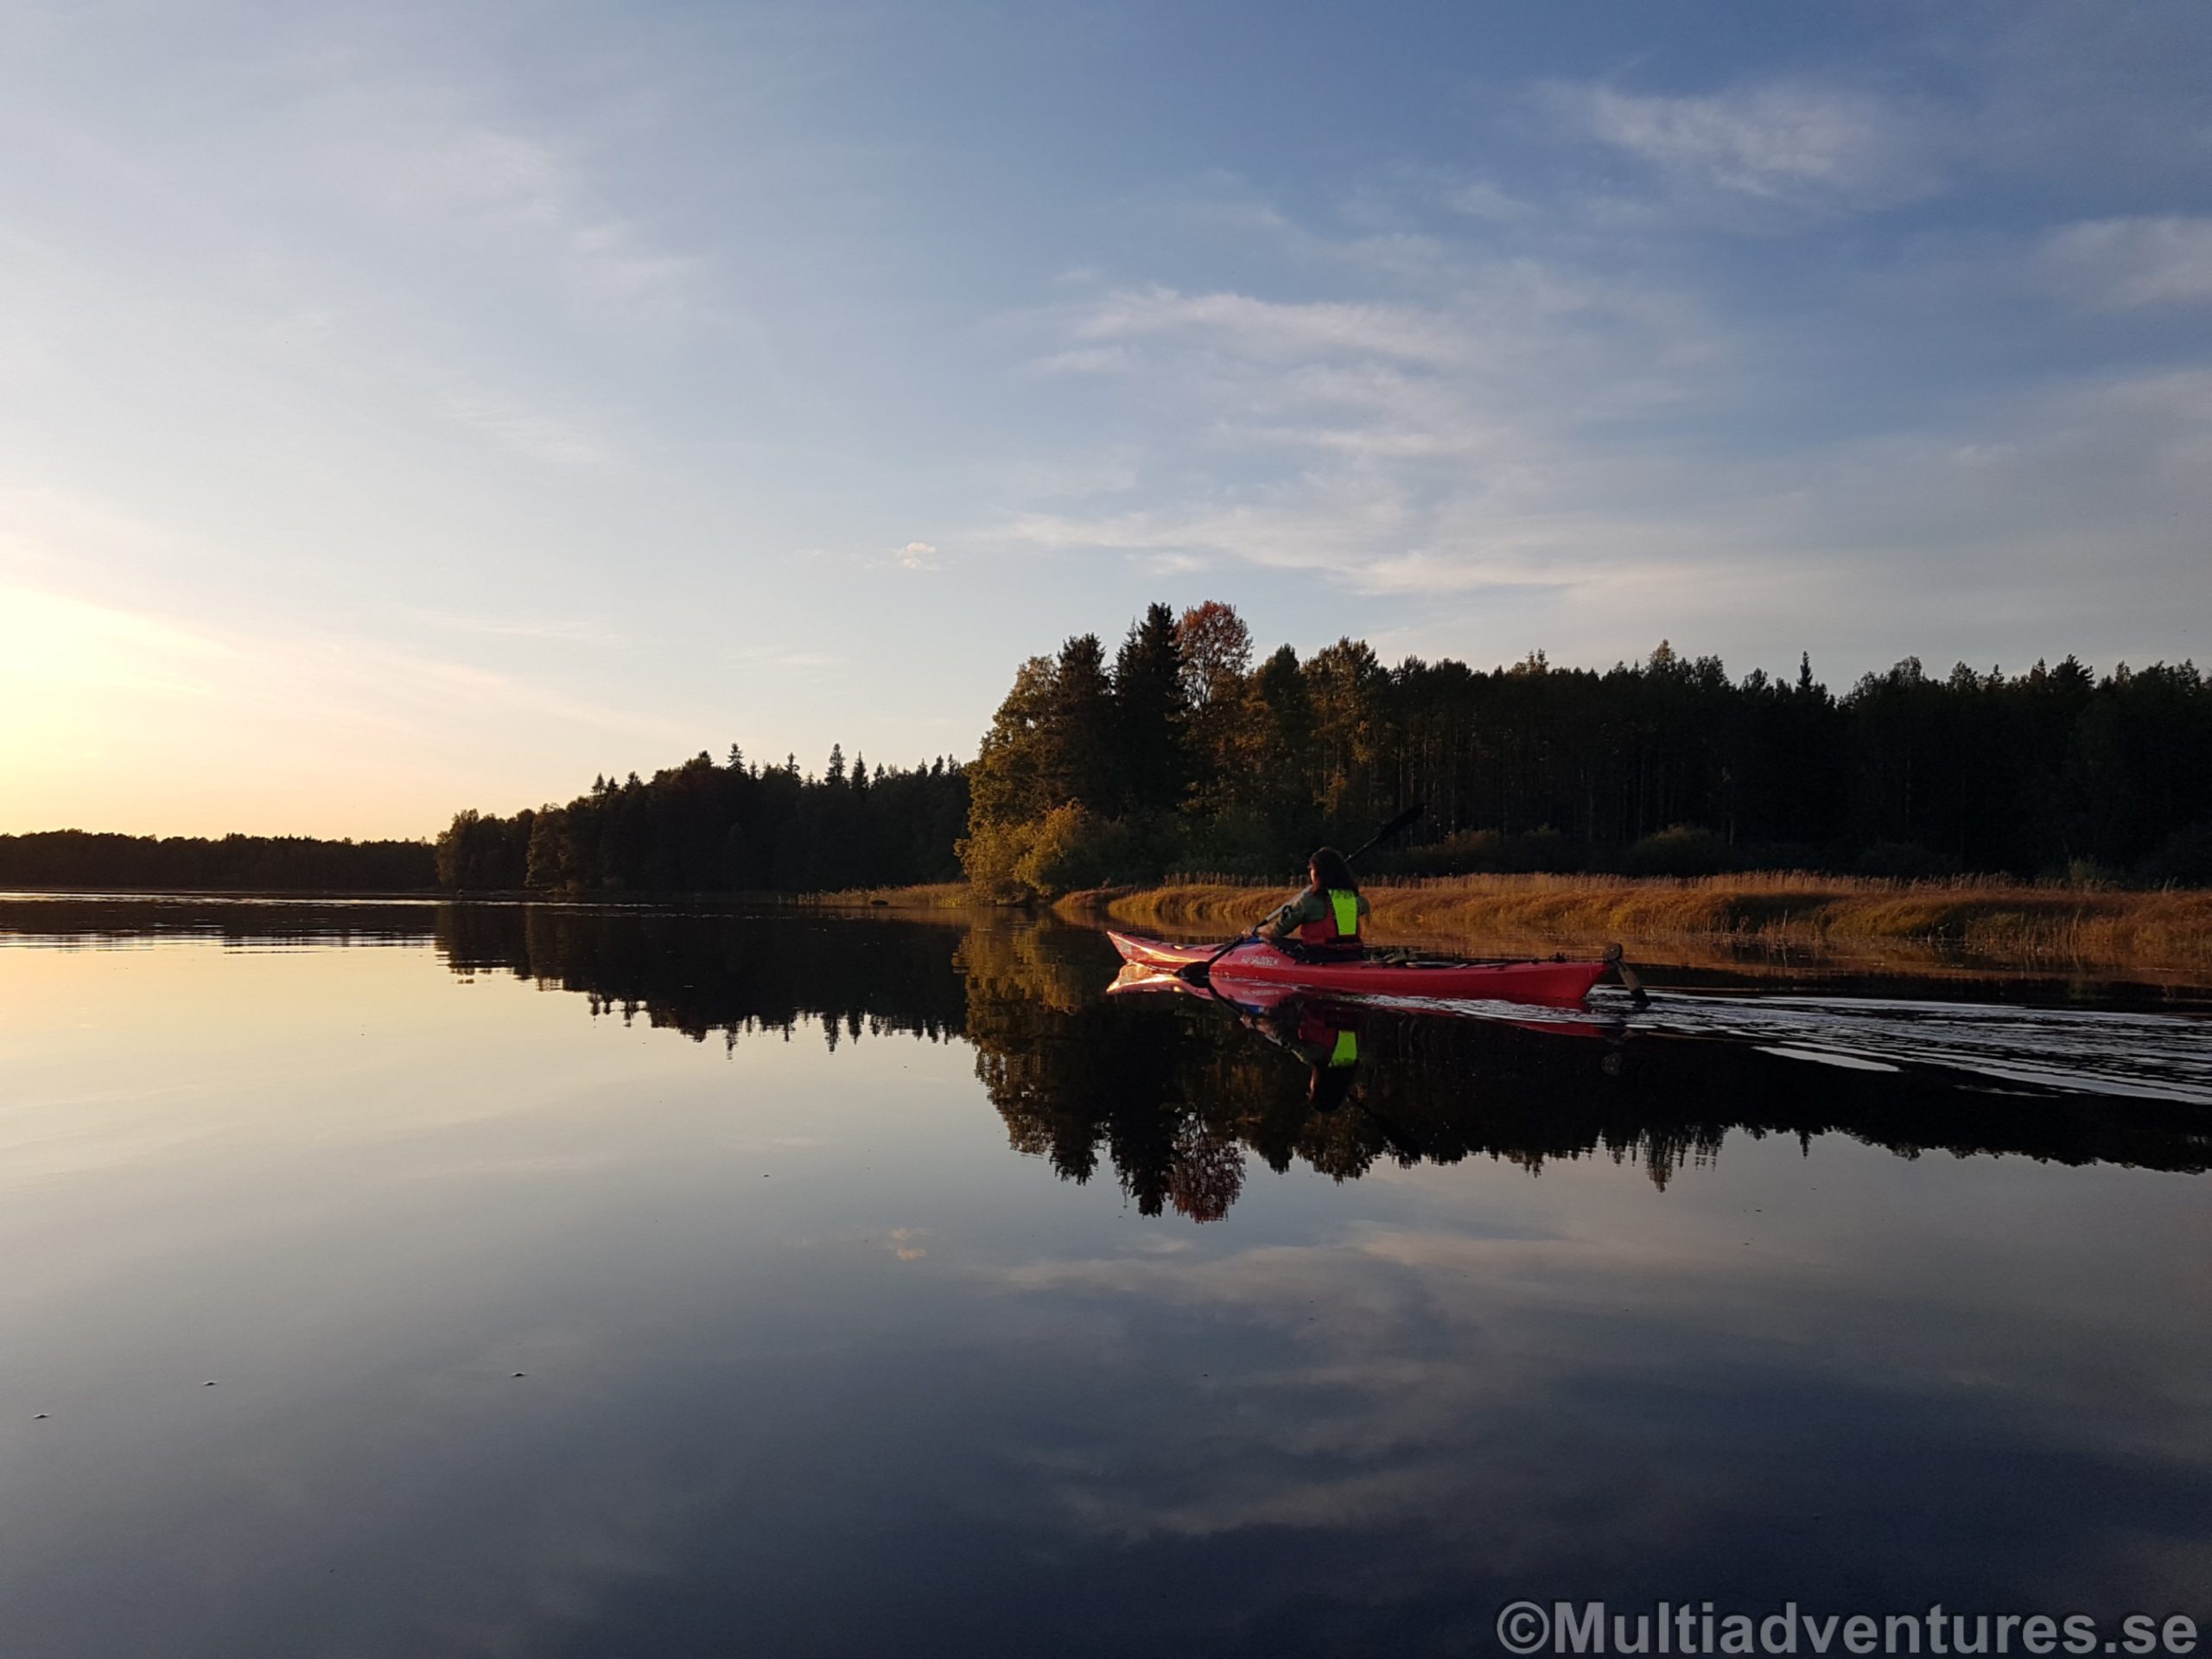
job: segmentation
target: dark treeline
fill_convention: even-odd
[[[1382,874],[1610,870],[1673,875],[1774,867],[1902,876],[1976,873],[2197,883],[2212,880],[2212,690],[2191,662],[2095,673],[2070,657],[2013,674],[1961,665],[1938,678],[1912,658],[1834,694],[1802,658],[1795,676],[1729,677],[1719,658],[1681,657],[1663,642],[1644,662],[1601,671],[1553,667],[1541,654],[1484,672],[1450,659],[1384,664],[1365,643],[1344,638],[1303,658],[1288,645],[1262,658],[1233,608],[1211,601],[1178,615],[1154,604],[1112,652],[1092,633],[1022,664],[973,761],[889,769],[833,749],[821,774],[702,754],[648,779],[601,779],[570,803],[502,816],[462,811],[431,845],[284,837],[153,838],[62,831],[0,837],[0,885],[230,890],[702,893],[804,891],[967,880],[989,898],[1018,899],[1198,870],[1285,880],[1318,842],[1355,842],[1404,803],[1426,802],[1424,823],[1369,868]]]
[[[1248,629],[1230,607],[1211,601],[1181,615],[1155,604],[1110,657],[1096,634],[1022,664],[970,770],[971,809],[963,862],[978,888],[1008,898],[1151,878],[1181,868],[1281,877],[1319,841],[1356,841],[1403,803],[1425,800],[1430,810],[1413,844],[1376,867],[1423,874],[1516,869],[1680,874],[1776,866],[1914,876],[1958,872],[2124,876],[2149,880],[2212,879],[2212,691],[2192,663],[2094,674],[2071,658],[2012,675],[1961,665],[1936,678],[1910,658],[1835,696],[1802,659],[1794,677],[1729,677],[1717,658],[1684,658],[1662,643],[1645,662],[1600,671],[1554,668],[1542,655],[1484,672],[1449,659],[1385,666],[1366,644],[1346,638],[1303,659],[1288,645],[1255,661]]]
[[[423,841],[341,841],[232,835],[219,838],[136,836],[68,830],[0,836],[0,886],[34,887],[127,888],[248,892],[392,892],[430,889],[436,879],[431,845]]]
[[[685,893],[801,891],[952,880],[961,874],[953,849],[969,812],[965,770],[943,759],[911,770],[874,766],[834,747],[823,776],[802,775],[793,757],[779,766],[749,765],[734,745],[724,765],[704,753],[643,781],[633,772],[620,785],[603,778],[567,805],[523,810],[508,818],[463,810],[436,840],[436,879],[445,887],[472,891]]]

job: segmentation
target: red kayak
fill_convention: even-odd
[[[1555,1003],[1577,1003],[1611,967],[1610,961],[1564,959],[1475,962],[1444,958],[1398,961],[1373,959],[1332,963],[1301,961],[1267,942],[1255,940],[1238,944],[1211,967],[1211,976],[1227,981],[1288,985],[1330,994],[1510,1000]],[[1108,937],[1128,963],[1169,973],[1208,960],[1219,947],[1204,944],[1184,945],[1109,931]]]

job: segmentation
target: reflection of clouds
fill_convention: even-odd
[[[454,1573],[442,1595],[426,1598],[416,1650],[508,1655],[531,1653],[580,1628],[588,1629],[638,1585],[666,1580],[685,1542],[729,1498],[725,1478],[684,1485],[660,1468],[597,1459],[490,1529],[501,1534],[493,1560],[461,1553],[471,1571]],[[358,1651],[391,1650],[373,1639]]]
[[[1748,1249],[1731,1205],[1710,1206],[1685,1227],[1585,1232],[1573,1208],[1609,1198],[1586,1186],[1548,1235],[1478,1236],[1442,1228],[1373,1226],[1314,1244],[1262,1246],[1226,1255],[1125,1257],[1022,1264],[1006,1280],[1065,1310],[1104,1306],[1119,1314],[1111,1358],[1136,1370],[1174,1355],[1192,1408],[1161,1412],[1103,1465],[1039,1464],[1060,1512],[1079,1530],[1126,1544],[1281,1528],[1351,1534],[1417,1527],[1425,1554],[1476,1553],[1497,1573],[1608,1556],[1647,1560],[1728,1544],[1763,1516],[1786,1529],[1826,1517],[1869,1566],[1888,1560],[1882,1524],[1903,1488],[1940,1487],[1936,1510],[1962,1515],[2007,1481],[2036,1545],[2018,1561],[1970,1571],[2027,1573],[2026,1560],[2128,1571],[2171,1585],[2126,1539],[2080,1543],[2065,1519],[2076,1490],[2188,1489],[2212,1476],[2204,1447],[2212,1397],[2190,1369],[2140,1346],[2160,1309],[2158,1295],[2096,1309],[1983,1281],[1993,1263],[1961,1258],[1959,1283],[1929,1259],[1926,1232],[1855,1266],[1847,1248]],[[1926,1569],[1967,1572],[1963,1541]],[[1853,1452],[1876,1423],[1883,1442]],[[2115,1439],[2115,1411],[2133,1425]]]
[[[407,1172],[404,1179],[410,1180],[436,1180],[534,1179],[548,1176],[577,1174],[604,1170],[614,1162],[611,1154],[579,1153],[466,1158],[443,1161]]]
[[[1459,1500],[1464,1482],[1452,1472],[1434,1467],[1317,1479],[1258,1491],[1203,1496],[1187,1503],[1170,1503],[1154,1508],[1130,1503],[1119,1494],[1080,1488],[1065,1490],[1065,1511],[1080,1528],[1132,1544],[1159,1536],[1207,1537],[1253,1527],[1285,1527],[1306,1529],[1351,1529],[1442,1516]]]
[[[1208,1326],[1227,1315],[1238,1327],[1238,1359],[1210,1358],[1198,1389],[1207,1402],[1203,1423],[1166,1431],[1108,1472],[1061,1468],[1051,1472],[1064,1512],[1079,1527],[1129,1543],[1160,1536],[1210,1536],[1253,1527],[1357,1529],[1418,1520],[1434,1525],[1485,1510],[1484,1490],[1528,1452],[1528,1414],[1566,1376],[1610,1364],[1605,1350],[1589,1347],[1577,1317],[1618,1302],[1618,1283],[1596,1284],[1592,1252],[1566,1239],[1478,1238],[1445,1231],[1372,1228],[1323,1244],[1267,1246],[1196,1261],[1184,1255],[1026,1264],[1006,1275],[1015,1287],[1063,1300],[1101,1299],[1141,1304],[1154,1315],[1196,1314]],[[1126,1339],[1136,1343],[1145,1314],[1130,1313]],[[1624,1515],[1610,1524],[1639,1528],[1649,1522]],[[1555,1486],[1577,1478],[1565,1467],[1551,1478]],[[1524,1538],[1526,1516],[1505,1525]]]

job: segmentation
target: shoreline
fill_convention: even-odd
[[[1513,945],[1596,949],[1608,943],[1690,949],[1735,957],[1803,954],[1834,958],[1905,956],[1938,963],[2040,969],[2074,967],[2212,977],[2212,889],[2133,891],[2040,887],[1997,880],[1897,880],[1778,874],[1684,878],[1493,874],[1364,884],[1378,940],[1435,948]],[[1195,880],[1143,887],[1095,889],[1065,895],[1052,908],[1068,919],[1217,936],[1249,926],[1283,896],[1286,889],[1220,880]]]
[[[2212,989],[2212,888],[2139,891],[2037,887],[1996,879],[1907,880],[1777,873],[1688,878],[1526,874],[1379,880],[1365,884],[1376,942],[1480,955],[1586,953],[1618,941],[1634,960],[1763,971],[1866,968],[1935,977],[1982,970],[2131,977]],[[1002,915],[1051,916],[1077,926],[1132,928],[1187,941],[1241,932],[1289,893],[1287,886],[1201,879],[1074,892],[1049,905],[989,903],[958,882],[803,893],[365,891],[20,887],[0,894],[26,899],[360,905],[524,904],[609,909],[772,910],[888,913],[931,921]]]

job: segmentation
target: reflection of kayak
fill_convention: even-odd
[[[1238,1013],[1266,1014],[1287,1004],[1308,1001],[1313,994],[1304,988],[1288,983],[1258,983],[1244,982],[1194,982],[1170,970],[1132,961],[1126,963],[1116,978],[1107,987],[1107,995],[1153,993],[1189,995],[1216,1005],[1224,1004]]]
[[[1605,961],[1533,960],[1482,963],[1446,959],[1399,961],[1302,962],[1262,940],[1237,944],[1211,967],[1213,978],[1245,983],[1280,984],[1331,994],[1511,1000],[1560,1003],[1579,1002],[1609,968]],[[1218,947],[1203,944],[1181,945],[1109,931],[1108,936],[1122,956],[1133,964],[1168,971],[1209,960]]]
[[[1262,1015],[1312,1001],[1326,1010],[1329,1001],[1296,985],[1235,981],[1195,984],[1169,969],[1129,962],[1107,988],[1107,995],[1154,994],[1181,995],[1230,1007],[1238,1014]],[[1624,1033],[1621,1026],[1552,1013],[1539,1019],[1512,1019],[1496,1007],[1445,1000],[1423,1005],[1407,1006],[1395,1012],[1429,1018],[1484,1020],[1543,1035],[1617,1039]],[[1346,1006],[1338,1011],[1348,1017],[1353,1011]],[[1525,1003],[1531,1000],[1524,996],[1510,999]]]
[[[1225,1003],[1238,1012],[1263,1014],[1307,994],[1291,984],[1257,984],[1239,982],[1217,988],[1206,983],[1196,983],[1170,970],[1129,960],[1107,989],[1107,995],[1158,994],[1188,995],[1217,1004]]]

